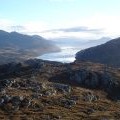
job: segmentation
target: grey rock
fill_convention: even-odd
[[[81,70],[76,70],[71,72],[73,73],[69,74],[68,78],[69,76],[70,81],[75,82],[77,82],[79,85],[90,88],[103,88],[104,90],[113,88],[114,82],[112,81],[116,81],[114,79],[109,73],[105,72],[101,73],[93,71],[83,69],[79,69]]]
[[[67,99],[63,99],[60,101],[62,105],[63,106],[67,108],[70,108],[75,105],[76,105],[76,101]]]
[[[99,96],[94,95],[90,92],[86,93],[85,93],[83,97],[83,100],[87,102],[93,102],[98,100],[99,98]]]
[[[3,96],[4,95],[6,94],[6,90],[4,88],[0,88],[0,92]]]
[[[5,95],[0,98],[4,99],[4,103],[6,104],[7,103],[11,100],[11,96],[7,95]]]
[[[51,96],[53,94],[49,91],[47,91],[43,94],[46,96]]]
[[[21,108],[18,106],[13,106],[12,109],[13,112],[15,112],[19,110]]]
[[[22,98],[18,96],[14,96],[13,98],[12,96],[11,102],[13,106],[19,106],[21,103]]]
[[[4,103],[4,99],[2,98],[0,98],[0,105],[1,107]]]
[[[70,78],[70,80],[74,80],[80,84],[82,84],[86,78],[87,75],[88,77],[88,72],[84,70],[79,70],[81,71],[76,71]]]
[[[24,107],[29,107],[31,104],[31,100],[27,98],[24,98],[21,102],[21,106]]]
[[[70,98],[68,99],[76,101],[79,100],[79,96],[70,96]]]
[[[66,93],[66,92],[69,93],[71,92],[71,86],[63,84],[56,83],[58,84],[54,84],[54,88],[59,91]]]
[[[92,108],[88,108],[90,109],[87,109],[86,113],[89,114],[91,114],[95,112],[96,111]]]
[[[32,105],[32,102],[30,106],[33,110],[34,108],[34,111],[43,111],[44,107],[44,105],[43,104],[33,103]]]
[[[87,74],[89,75],[87,76],[86,77],[86,78],[84,82],[85,85],[92,88],[96,88],[98,86],[99,82],[99,81],[98,77],[96,73],[91,72]]]
[[[42,98],[43,94],[33,94],[31,95],[32,99],[40,99],[41,96]]]
[[[12,86],[14,88],[20,88],[20,85],[17,83],[13,83]]]

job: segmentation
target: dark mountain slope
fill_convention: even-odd
[[[1,30],[0,33],[0,64],[8,62],[11,62],[17,60],[15,61],[19,61],[33,57],[35,57],[45,53],[51,52],[55,52],[60,50],[53,42],[45,39],[40,36],[35,35],[33,36],[25,35],[15,32],[13,32],[9,33]]]
[[[104,44],[97,46],[86,49],[81,51],[76,54],[76,59],[78,60],[89,61],[101,63],[116,67],[120,67],[120,38],[116,38],[118,39],[114,39]]]

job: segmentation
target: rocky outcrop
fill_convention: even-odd
[[[120,94],[118,93],[120,92],[116,92],[120,90],[120,84],[119,80],[118,80],[108,72],[109,73],[105,72],[97,72],[89,70],[83,69],[79,69],[81,70],[72,70],[70,73],[68,69],[68,72],[65,72],[56,76],[51,79],[52,80],[58,82],[62,82],[71,84],[87,88],[94,89],[100,89],[106,91],[109,95],[110,96],[114,97],[114,99],[119,99]]]
[[[85,70],[76,70],[78,71],[73,71],[70,75],[70,81],[74,81],[78,83],[80,85],[87,86],[85,87],[92,88],[104,88],[110,86],[112,83],[111,84],[112,80],[114,81],[111,75],[106,73],[107,74],[103,73],[101,73]]]

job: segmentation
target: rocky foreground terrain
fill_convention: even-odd
[[[11,63],[0,66],[0,120],[119,120],[120,118],[120,70],[116,69],[100,64],[96,64],[88,62],[75,61],[75,62],[69,64],[65,64],[56,62],[52,62],[34,59],[35,60],[30,60],[20,63]]]

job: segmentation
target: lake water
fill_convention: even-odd
[[[60,52],[45,54],[41,56],[37,57],[37,58],[45,60],[56,61],[66,63],[73,62],[75,59],[75,54],[79,51],[83,49],[84,49],[98,45],[102,44],[110,40],[108,39],[110,38],[103,38],[96,40],[91,41],[90,39],[90,41],[88,40],[89,41],[81,40],[65,39],[61,38],[61,39],[56,40],[55,44],[59,47],[61,48],[61,52]]]
[[[70,47],[62,47],[60,52],[51,53],[45,54],[44,55],[37,57],[40,59],[46,60],[55,61],[66,63],[69,63],[74,61],[75,59],[75,54],[82,49],[78,48]]]

